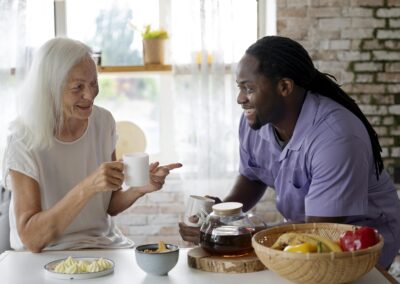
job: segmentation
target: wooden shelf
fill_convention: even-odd
[[[156,65],[126,66],[98,66],[98,72],[101,73],[126,72],[167,72],[172,70],[172,66],[170,65],[158,65],[154,64]]]

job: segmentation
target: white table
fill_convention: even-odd
[[[127,283],[132,284],[142,283],[157,284],[170,283],[177,284],[181,283],[200,284],[208,283],[231,284],[239,283],[256,284],[260,283],[287,284],[291,283],[272,272],[267,270],[258,272],[238,274],[213,273],[200,271],[187,266],[187,253],[188,249],[180,249],[180,253],[179,260],[176,266],[169,272],[168,276],[157,276],[149,275],[142,271],[136,263],[134,249],[125,249],[123,250],[93,250],[71,251],[61,251],[45,252],[37,254],[26,252],[7,251],[0,255],[0,283],[5,284],[22,284],[27,283],[31,284],[62,283],[94,283],[101,284],[105,283],[114,284],[123,284]],[[115,268],[114,273],[109,275],[98,278],[83,280],[60,280],[51,278],[45,275],[44,265],[51,261],[68,257],[103,257],[111,259],[115,262]],[[353,284],[375,284],[396,283],[387,279],[378,269],[375,268]]]

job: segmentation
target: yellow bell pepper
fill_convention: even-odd
[[[308,242],[297,245],[289,245],[284,248],[284,251],[287,252],[306,253],[318,252],[317,251],[317,246]]]

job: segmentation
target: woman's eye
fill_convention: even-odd
[[[73,88],[71,89],[76,90],[81,90],[83,87],[83,85],[76,85],[78,86],[73,86]]]

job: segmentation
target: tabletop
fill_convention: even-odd
[[[187,264],[187,253],[189,249],[181,247],[178,264],[165,276],[155,276],[147,274],[139,268],[136,262],[134,249],[100,250],[60,251],[47,251],[39,253],[7,251],[0,255],[0,283],[11,284],[20,284],[27,283],[31,284],[62,283],[94,283],[100,284],[115,283],[121,284],[128,283],[147,283],[158,284],[171,283],[175,284],[179,283],[202,284],[212,281],[212,283],[227,284],[240,284],[244,283],[261,284],[269,283],[280,284],[288,284],[292,283],[271,271],[267,270],[257,272],[233,274],[206,272],[191,268]],[[69,257],[102,257],[110,259],[114,261],[115,265],[114,273],[98,278],[82,280],[64,280],[54,279],[45,274],[44,265],[52,261]],[[357,281],[352,284],[374,284],[397,283],[389,279],[381,272],[377,268],[373,268],[372,270]]]

